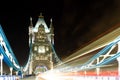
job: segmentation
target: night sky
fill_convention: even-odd
[[[63,59],[68,56],[72,54],[75,51],[79,49],[89,42],[110,29],[116,25],[120,23],[120,1],[118,0],[47,0],[49,1],[43,0],[37,0],[30,1],[28,0],[20,1],[17,0],[13,2],[11,1],[7,2],[2,2],[0,6],[0,23],[4,31],[12,49],[21,66],[22,65],[26,62],[29,53],[28,38],[29,40],[28,33],[28,27],[30,22],[29,21],[30,15],[33,19],[33,24],[34,26],[36,22],[40,13],[42,12],[46,22],[49,27],[51,17],[53,19],[53,23],[55,32],[55,48],[56,52],[61,59]]]

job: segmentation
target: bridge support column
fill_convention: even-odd
[[[96,69],[97,76],[99,76],[100,70],[100,68],[98,66]],[[97,64],[99,64],[99,58],[97,58]]]
[[[101,68],[96,68],[97,77],[98,75],[99,77],[100,69]]]
[[[87,72],[85,71],[84,70],[84,75],[87,76]]]
[[[120,76],[120,57],[117,58],[118,64],[118,76]],[[116,52],[120,52],[120,42],[118,42],[118,51]],[[120,79],[119,78],[119,80],[120,80]]]
[[[29,70],[28,74],[30,74],[28,75],[32,74],[33,70],[32,69],[32,65],[33,61],[31,61],[29,67],[28,71]]]
[[[11,66],[10,69],[10,75],[12,75],[13,68]]]
[[[1,53],[0,57],[1,63],[0,70],[1,68],[0,72],[1,70],[1,75],[3,75],[3,55]]]
[[[50,61],[51,65],[49,66],[51,66],[51,70],[53,70],[53,63],[54,62]]]
[[[18,75],[18,71],[16,71],[16,75]]]
[[[117,58],[118,64],[118,74],[120,77],[120,57]]]
[[[50,64],[51,68],[52,69],[53,69],[53,65],[52,56],[52,52],[50,55],[50,60],[51,66]]]

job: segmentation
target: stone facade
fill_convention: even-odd
[[[52,20],[51,21],[49,29],[48,27],[44,20],[44,16],[40,15],[37,22],[35,26],[33,26],[32,22],[32,18],[30,18],[29,34],[29,39],[30,53],[30,57],[29,70],[29,74],[35,74],[39,73],[44,72],[47,70],[49,70],[53,68],[53,53],[52,46],[54,43],[54,35],[53,31]]]

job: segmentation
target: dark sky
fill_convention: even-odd
[[[51,17],[53,19],[53,23],[55,30],[55,48],[56,52],[61,59],[62,57],[62,59],[69,55],[76,50],[81,48],[81,47],[89,42],[104,32],[105,32],[120,22],[120,1],[118,0],[47,0],[49,1],[43,0],[35,0],[31,1],[27,0],[21,1],[16,0],[15,2],[10,1],[6,3],[5,1],[1,3],[0,8],[0,23],[3,28],[7,38],[16,57],[17,57],[18,61],[22,66],[26,60],[27,60],[29,52],[28,41],[28,32],[29,20],[30,16],[33,17],[33,24],[35,25],[36,22],[40,13],[42,12],[49,27],[49,21]]]

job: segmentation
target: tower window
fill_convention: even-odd
[[[49,47],[46,47],[46,51],[49,51]]]
[[[34,50],[37,51],[37,46],[36,47],[35,45]]]
[[[38,53],[45,53],[45,47],[43,46],[39,46],[38,49]]]

